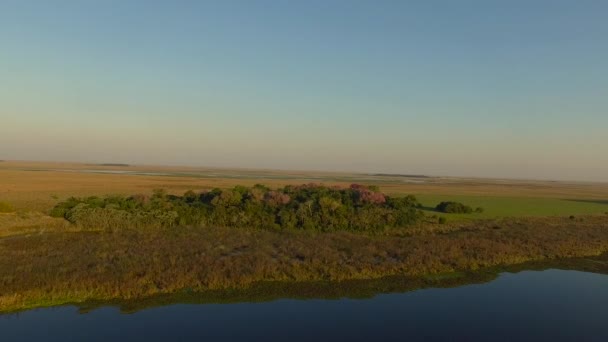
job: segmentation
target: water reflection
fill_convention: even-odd
[[[608,314],[608,276],[584,272],[551,269],[544,271],[526,271],[518,273],[503,273],[495,281],[452,288],[437,288],[394,294],[381,294],[369,299],[309,300],[284,299],[258,303],[212,304],[201,305],[179,304],[148,309],[126,315],[115,307],[103,307],[83,315],[73,306],[36,310],[0,317],[0,336],[2,340],[45,341],[84,340],[90,341],[127,340],[207,340],[211,341],[256,340],[336,340],[365,341],[382,339],[399,340],[443,339],[458,340],[608,340],[608,326],[604,323]]]

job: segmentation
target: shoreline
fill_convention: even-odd
[[[505,273],[517,273],[527,271],[536,271],[540,272],[551,269],[587,272],[599,274],[608,274],[608,251],[599,256],[534,261],[518,264],[493,267],[471,272],[457,272],[416,277],[398,276],[391,276],[374,279],[355,279],[336,282],[328,281],[294,282],[274,282],[262,281],[256,282],[245,288],[231,288],[196,292],[186,289],[172,293],[161,293],[146,297],[129,299],[114,298],[105,300],[96,300],[76,301],[69,299],[46,302],[30,303],[21,308],[5,310],[0,309],[0,316],[9,315],[31,310],[58,307],[75,306],[81,315],[105,307],[114,307],[124,314],[130,314],[153,308],[179,304],[227,304],[268,302],[282,299],[309,300],[369,299],[379,295],[411,292],[428,289],[451,288],[492,282]]]
[[[122,230],[117,232],[64,230],[71,227],[0,238],[0,312],[28,310],[39,307],[122,300],[135,302],[156,296],[170,296],[188,289],[193,293],[253,289],[261,282],[292,285],[317,283],[338,284],[359,284],[359,288],[375,284],[376,288],[387,286],[382,279],[394,277],[408,280],[443,277],[460,273],[468,275],[478,272],[528,265],[532,262],[548,264],[578,257],[598,257],[608,251],[608,221],[605,216],[587,216],[574,219],[554,217],[463,222],[455,225],[427,225],[375,235],[343,232],[331,233],[280,232],[227,228],[176,228],[146,231]],[[315,292],[299,288],[300,293]],[[448,276],[447,282],[460,279]]]

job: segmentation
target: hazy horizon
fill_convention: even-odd
[[[329,174],[347,174],[401,176],[441,178],[492,180],[501,181],[527,181],[577,183],[595,183],[599,184],[608,183],[608,181],[598,180],[562,179],[558,178],[528,177],[509,177],[487,176],[479,176],[464,174],[457,175],[451,174],[409,173],[398,172],[331,169],[301,168],[283,168],[255,167],[224,165],[186,164],[161,164],[139,163],[130,163],[126,161],[117,162],[107,161],[97,161],[91,160],[86,162],[70,160],[36,160],[0,159],[0,162],[16,163],[23,164],[44,164],[42,165],[56,164],[62,166],[59,170],[63,170],[66,165],[84,165],[104,167],[118,167],[135,168],[144,171],[147,166],[151,169],[147,170],[153,172],[158,168],[166,168],[180,170],[186,170],[188,169],[199,170],[245,171],[262,172],[266,171],[271,172],[293,172]],[[92,172],[96,168],[90,168]]]
[[[495,4],[486,1],[438,2],[362,1],[309,2],[189,1],[3,1],[0,5],[0,119],[0,159],[60,161],[360,172],[527,179],[608,181],[608,20],[608,1],[516,1]]]

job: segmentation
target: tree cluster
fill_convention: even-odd
[[[94,228],[142,227],[153,226],[163,227],[180,226],[207,226],[242,227],[273,229],[298,229],[322,231],[377,231],[389,227],[404,227],[416,222],[424,216],[419,209],[420,205],[413,196],[399,197],[390,197],[380,192],[377,188],[354,184],[347,188],[339,187],[331,187],[315,184],[296,185],[274,190],[262,185],[256,185],[252,187],[237,186],[229,190],[215,189],[198,193],[190,190],[181,196],[170,195],[161,190],[156,190],[152,196],[138,195],[127,197],[118,196],[106,197],[72,198],[58,204],[52,211],[51,216],[63,217],[73,223]]]
[[[440,212],[447,213],[464,213],[466,214],[473,213],[473,208],[464,204],[458,202],[446,201],[445,201],[438,204],[435,209]],[[481,213],[482,208],[478,208],[477,211]]]

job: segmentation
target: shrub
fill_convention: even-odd
[[[474,211],[471,207],[458,202],[451,202],[447,201],[449,202],[442,202],[436,206],[436,210],[440,212],[447,213],[471,213]]]

